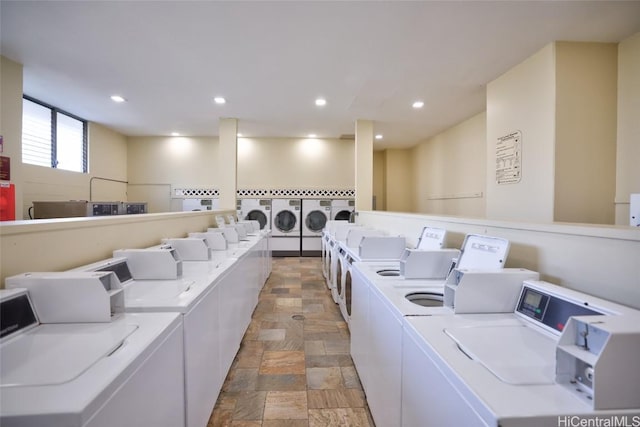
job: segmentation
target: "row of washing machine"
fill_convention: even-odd
[[[539,273],[524,269],[504,267],[509,251],[509,241],[491,236],[467,235],[460,249],[445,249],[446,230],[428,227],[424,228],[417,248],[405,248],[399,257],[392,258],[382,252],[383,245],[371,243],[384,238],[393,243],[398,237],[374,235],[375,231],[349,224],[329,223],[325,234],[324,271],[332,292],[337,286],[338,302],[350,329],[352,358],[359,375],[376,426],[503,426],[640,425],[640,372],[634,363],[640,353],[640,311],[539,280]]]
[[[272,229],[272,248],[274,256],[320,256],[321,250],[321,234],[328,220],[349,220],[354,208],[354,200],[339,199],[238,199],[238,217],[245,220],[258,220],[262,228]]]
[[[258,295],[270,272],[269,234],[258,230],[257,223],[250,221],[234,224],[230,218],[217,218],[219,227],[192,233],[187,237],[163,239],[160,244],[149,248],[116,250],[111,258],[63,272],[42,272],[26,273],[5,279],[5,289],[0,290],[1,335],[0,340],[0,424],[4,427],[24,426],[75,427],[120,426],[205,427],[258,300]]]

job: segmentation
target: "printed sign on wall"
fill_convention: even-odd
[[[498,138],[496,149],[496,184],[511,184],[520,182],[522,172],[521,168],[522,164],[522,136],[520,131],[516,131],[507,135]]]
[[[0,180],[6,181],[10,181],[10,158],[5,156],[0,156]]]

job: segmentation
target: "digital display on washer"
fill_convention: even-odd
[[[550,297],[530,288],[525,288],[520,299],[518,306],[517,311],[525,315],[540,321],[542,321],[545,312],[549,302],[549,298]]]
[[[534,289],[525,286],[518,303],[516,311],[537,321],[557,331],[561,332],[564,328],[570,316],[597,315],[601,315],[602,313],[587,307],[588,303],[582,303],[569,301],[543,293]]]

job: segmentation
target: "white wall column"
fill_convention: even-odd
[[[219,153],[218,164],[220,181],[218,185],[220,194],[220,208],[226,210],[236,210],[237,178],[237,119],[231,118],[220,118],[219,123]]]
[[[357,120],[355,132],[355,189],[356,193],[355,204],[356,211],[365,211],[372,210],[373,184],[373,122],[369,120]]]

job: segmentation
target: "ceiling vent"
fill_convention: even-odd
[[[355,134],[343,134],[338,138],[341,140],[355,140]]]

